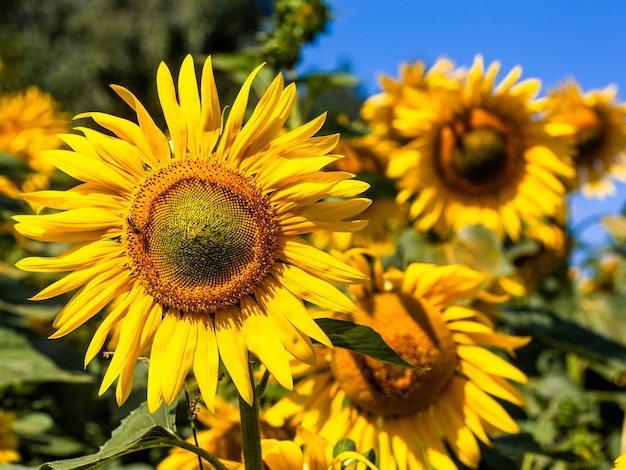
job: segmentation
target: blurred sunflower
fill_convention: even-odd
[[[11,430],[13,424],[16,420],[16,416],[14,413],[5,411],[0,409],[0,464],[8,464],[12,462],[17,462],[21,460],[20,455],[17,450],[19,444],[17,436]]]
[[[582,188],[583,195],[601,197],[615,193],[615,189],[611,177],[626,183],[626,104],[616,102],[617,89],[612,85],[602,90],[593,90],[583,94],[578,84],[572,81],[567,81],[558,88],[550,91],[541,108],[546,112],[547,130],[552,135],[564,138],[574,146],[573,161],[577,170],[572,189]]]
[[[322,470],[347,468],[340,465],[343,460],[356,459],[364,463],[365,458],[353,452],[343,453],[334,458],[332,446],[322,437],[303,428],[299,428],[287,436],[285,428],[272,428],[261,417],[261,444],[264,468],[270,470],[294,470],[299,469]],[[211,418],[208,410],[203,409],[198,416],[199,421],[214,425],[210,430],[200,431],[197,435],[198,447],[217,457],[229,469],[244,469],[241,447],[241,435],[237,426],[239,426],[238,409],[231,406],[226,416],[218,410],[223,406],[216,403],[217,415]],[[157,466],[157,470],[200,470],[198,455],[178,447],[171,450],[169,455]],[[214,469],[212,465],[204,460],[202,469]],[[195,439],[191,435],[186,441],[194,445]],[[226,417],[226,425],[220,419]],[[359,468],[367,468],[363,463]],[[371,463],[368,468],[375,469]]]
[[[46,152],[47,160],[82,183],[69,191],[42,191],[23,195],[26,200],[61,212],[16,216],[16,229],[25,236],[45,242],[73,242],[77,246],[55,258],[30,257],[16,264],[27,272],[72,272],[32,298],[42,300],[79,289],[54,320],[55,338],[62,337],[79,327],[117,297],[122,299],[98,327],[87,350],[85,364],[96,356],[114,325],[121,322],[119,343],[99,390],[102,394],[118,377],[117,400],[121,404],[130,393],[134,368],[140,351],[151,345],[147,388],[150,411],[175,400],[189,371],[193,369],[207,407],[213,409],[220,357],[244,401],[252,403],[253,394],[249,373],[249,351],[260,360],[283,387],[293,387],[287,352],[308,364],[316,359],[311,338],[330,347],[329,339],[308,314],[303,299],[319,306],[346,312],[354,311],[353,303],[331,283],[361,283],[364,275],[303,241],[299,235],[318,230],[358,230],[366,222],[350,220],[370,204],[367,199],[353,197],[369,187],[345,172],[324,172],[319,169],[341,156],[326,154],[335,147],[338,136],[312,137],[324,123],[324,115],[287,133],[281,132],[296,97],[295,85],[284,86],[282,74],[274,79],[243,126],[251,83],[260,67],[246,79],[222,127],[222,116],[210,58],[204,64],[199,93],[193,59],[187,55],[180,69],[177,94],[171,73],[163,62],[156,73],[158,94],[171,138],[167,139],[134,95],[124,87],[112,87],[137,113],[139,125],[104,113],[87,113],[79,117],[91,117],[115,136],[81,127],[84,136],[64,134],[63,139],[72,149]]]
[[[520,428],[494,397],[522,406],[525,402],[523,396],[509,381],[524,383],[528,380],[522,372],[488,348],[494,348],[510,352],[528,343],[530,338],[515,337],[495,332],[486,316],[468,305],[468,301],[483,297],[480,287],[486,276],[463,266],[438,266],[413,263],[403,272],[393,269],[384,272],[379,261],[372,262],[361,254],[349,252],[353,259],[371,279],[371,284],[356,286],[358,312],[353,321],[371,327],[406,360],[421,369],[405,369],[342,349],[320,353],[327,357],[297,384],[294,390],[265,413],[265,418],[276,426],[285,422],[311,429],[332,442],[345,438],[352,439],[360,450],[375,449],[380,468],[441,469],[457,469],[447,449],[446,443],[459,460],[471,468],[477,468],[481,457],[478,440],[488,445],[493,432],[518,433]]]
[[[41,157],[41,151],[59,148],[62,143],[57,134],[67,132],[69,128],[69,116],[60,111],[57,104],[50,95],[35,87],[31,87],[22,92],[0,96],[0,152],[4,152],[24,161],[33,172],[23,180],[12,178],[8,174],[0,175],[0,193],[10,197],[16,197],[20,192],[34,191],[48,187],[49,179],[55,169],[54,165]]]
[[[357,470],[362,469],[377,470],[377,467],[360,454],[352,451],[344,451],[334,455],[332,446],[322,437],[303,428],[299,428],[295,439],[291,441],[270,439],[262,441],[262,448],[264,469],[273,470],[337,470],[352,469]],[[238,470],[243,470],[243,464]]]
[[[221,460],[240,462],[242,457],[241,426],[240,422],[239,409],[217,395],[215,403],[215,412],[211,413],[207,408],[200,406],[196,411],[196,417],[198,422],[207,428],[197,433],[198,446]],[[187,450],[175,446],[166,458],[157,466],[157,470],[167,470],[198,469],[199,467],[197,455]],[[295,430],[287,427],[276,428],[268,424],[261,415],[260,423],[262,439],[270,439],[289,440],[295,438]],[[195,444],[195,437],[191,436],[186,440],[191,444]],[[205,462],[206,468],[214,468]]]
[[[562,210],[565,190],[561,178],[574,176],[573,169],[563,162],[569,148],[566,144],[548,135],[531,107],[531,101],[540,89],[540,81],[533,79],[517,82],[522,70],[516,66],[497,86],[495,82],[500,63],[494,62],[484,72],[482,57],[478,55],[460,86],[435,89],[411,89],[403,95],[411,98],[393,101],[393,127],[405,142],[402,148],[393,154],[388,169],[388,175],[396,180],[399,189],[398,202],[410,201],[410,219],[415,221],[415,228],[420,231],[433,230],[444,237],[471,224],[482,224],[490,228],[502,239],[506,233],[516,242],[519,238],[524,221],[533,224],[545,217],[553,216]]]
[[[624,453],[618,457],[615,461],[614,463],[615,465],[614,470],[626,470],[626,453]]]
[[[401,133],[395,124],[397,106],[416,100],[418,106],[421,99],[420,91],[435,91],[461,88],[460,81],[464,75],[463,70],[455,69],[453,63],[445,58],[440,58],[428,69],[425,62],[419,61],[412,64],[402,64],[400,68],[400,78],[396,80],[385,75],[381,76],[380,81],[382,92],[371,97],[364,103],[361,109],[361,114],[375,135],[383,139],[389,139],[401,143],[408,143],[412,138]]]
[[[528,291],[538,288],[544,280],[561,268],[566,272],[569,249],[569,241],[567,232],[560,224],[545,222],[527,228],[524,233],[524,239],[536,242],[536,248],[533,252],[517,257],[513,261],[517,268],[517,280],[525,286]]]

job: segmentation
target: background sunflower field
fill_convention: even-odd
[[[370,221],[358,231],[334,232],[320,228],[302,237],[304,246],[324,251],[363,274],[364,284],[337,287],[356,304],[355,315],[316,308],[305,298],[311,316],[335,347],[305,337],[318,356],[316,365],[293,362],[294,391],[287,391],[254,362],[253,375],[261,383],[260,426],[264,466],[271,469],[319,468],[490,469],[612,469],[624,464],[626,418],[626,215],[623,209],[607,211],[605,202],[622,196],[626,174],[626,107],[612,77],[592,89],[566,76],[555,86],[545,88],[540,70],[527,75],[524,63],[504,64],[477,49],[465,64],[446,57],[419,61],[420,44],[391,71],[385,61],[374,92],[348,63],[325,69],[302,59],[313,43],[319,53],[342,13],[323,0],[205,0],[124,2],[120,0],[7,0],[0,18],[0,468],[87,468],[130,469],[220,468],[213,455],[231,469],[241,465],[242,439],[237,389],[225,368],[220,366],[214,412],[208,410],[192,373],[178,398],[151,413],[145,401],[151,350],[142,351],[132,369],[132,388],[121,406],[114,390],[98,391],[120,340],[120,329],[112,327],[101,354],[84,367],[85,351],[106,315],[115,309],[115,302],[63,339],[48,340],[55,332],[54,320],[73,293],[35,302],[28,300],[63,276],[55,272],[27,272],[15,266],[26,257],[58,257],[74,246],[70,238],[47,244],[22,235],[14,226],[21,216],[50,213],[35,199],[20,196],[50,190],[70,192],[77,182],[43,157],[46,151],[69,148],[57,135],[83,132],[95,123],[79,113],[101,111],[136,122],[138,113],[112,92],[110,83],[130,89],[162,130],[168,129],[157,92],[157,68],[162,61],[176,71],[191,53],[198,71],[210,55],[224,115],[253,69],[265,63],[250,89],[250,106],[264,106],[263,93],[278,72],[297,87],[294,106],[279,135],[327,115],[318,136],[340,135],[328,161],[329,171],[367,183],[370,205],[359,215],[341,216],[343,226]],[[572,221],[578,202],[598,209],[587,219]],[[608,235],[590,242],[582,236],[590,227]],[[326,195],[318,204],[335,203],[340,196]]]

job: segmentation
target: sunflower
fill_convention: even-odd
[[[573,169],[562,161],[569,148],[566,144],[550,137],[532,109],[531,101],[540,88],[540,81],[532,79],[517,83],[522,70],[516,66],[496,87],[495,82],[500,65],[495,61],[484,72],[482,56],[477,56],[474,63],[458,87],[416,88],[407,85],[401,99],[391,100],[391,126],[404,144],[390,159],[387,175],[396,180],[399,189],[398,202],[410,201],[410,219],[415,221],[415,228],[420,231],[432,230],[444,237],[468,225],[482,224],[493,230],[502,239],[506,233],[516,242],[519,238],[524,220],[531,225],[545,217],[553,216],[562,210],[565,188],[560,178],[573,176]]]
[[[550,91],[542,106],[548,122],[547,130],[550,134],[563,138],[574,146],[573,161],[577,170],[572,189],[580,188],[586,197],[596,196],[601,198],[609,194],[615,194],[615,189],[611,177],[626,183],[626,104],[616,102],[617,89],[613,85],[601,90],[593,90],[583,94],[578,84],[572,81],[567,81],[558,88]]]
[[[19,445],[18,439],[11,429],[16,420],[16,416],[14,413],[5,411],[0,409],[0,464],[9,464],[12,462],[17,462],[21,460],[21,457],[17,450]]]
[[[304,468],[326,470],[334,463],[332,447],[325,439],[303,428],[293,429],[289,427],[273,427],[261,417],[262,452],[264,467],[273,470],[288,470]],[[187,440],[191,445],[197,441],[197,446],[218,458],[228,468],[243,468],[239,409],[217,396],[215,415],[201,405],[196,414],[197,421],[210,429],[199,431],[196,436],[190,436]],[[158,464],[157,470],[199,470],[200,468],[197,455],[183,448],[175,447],[165,459]],[[355,457],[364,462],[362,456],[344,454],[341,458]],[[203,468],[211,469],[215,467],[203,461]],[[306,460],[308,467],[302,466]]]
[[[157,90],[170,136],[169,140],[131,92],[120,86],[112,87],[136,112],[139,124],[103,113],[85,113],[114,136],[81,127],[82,134],[61,136],[72,149],[46,152],[47,160],[82,183],[68,191],[46,191],[24,194],[25,200],[60,212],[15,216],[19,233],[44,242],[72,242],[76,245],[58,258],[30,257],[16,264],[29,272],[71,272],[33,297],[38,301],[79,289],[54,320],[56,339],[78,328],[116,298],[122,298],[96,330],[87,351],[85,365],[100,351],[110,330],[121,321],[119,343],[101,384],[101,394],[118,378],[116,399],[121,404],[131,391],[133,369],[140,351],[151,345],[147,390],[149,410],[155,411],[163,401],[170,404],[178,394],[189,371],[193,369],[206,405],[213,410],[220,358],[243,399],[250,404],[253,398],[248,352],[257,357],[283,387],[293,387],[287,352],[306,363],[316,360],[311,338],[330,347],[329,339],[308,314],[303,301],[346,312],[354,311],[353,303],[332,283],[357,283],[365,279],[361,273],[306,243],[298,236],[318,230],[358,230],[366,222],[352,219],[370,203],[367,199],[353,197],[369,187],[345,172],[325,172],[320,169],[340,156],[327,154],[336,144],[338,136],[312,137],[324,123],[324,115],[287,133],[281,132],[296,97],[295,85],[284,86],[282,75],[275,77],[243,127],[250,86],[260,67],[247,78],[223,123],[210,57],[205,61],[199,91],[193,59],[187,55],[180,69],[177,95],[170,69],[162,62],[157,73]]]
[[[475,469],[481,459],[478,441],[490,445],[490,435],[500,432],[517,433],[520,429],[496,398],[521,406],[525,403],[522,395],[509,381],[524,383],[528,380],[523,373],[490,349],[494,348],[510,352],[528,343],[529,339],[496,333],[485,315],[470,306],[470,301],[485,296],[480,287],[486,276],[461,265],[440,266],[412,263],[404,272],[393,269],[383,271],[379,261],[372,262],[360,253],[348,252],[372,279],[371,284],[356,286],[358,312],[353,321],[371,327],[406,360],[419,368],[405,369],[342,349],[320,351],[326,358],[297,384],[293,391],[266,412],[265,418],[276,426],[288,422],[317,432],[332,443],[344,438],[352,439],[360,450],[374,449],[381,469],[402,468],[411,470],[432,468],[443,469],[456,468],[445,443],[461,462]]]
[[[195,412],[197,421],[206,428],[197,432],[196,438],[191,436],[186,440],[193,445],[197,438],[198,446],[221,460],[240,462],[242,458],[241,427],[239,409],[217,395],[215,403],[215,412],[211,413],[206,407],[199,405]],[[166,458],[157,465],[157,470],[166,470],[199,469],[197,454],[175,446]],[[295,430],[287,427],[276,428],[268,424],[261,415],[260,424],[262,439],[273,439],[288,440],[295,438]],[[210,468],[212,467],[203,462]]]
[[[460,89],[460,81],[464,75],[463,70],[455,69],[453,64],[449,59],[439,58],[429,69],[424,61],[418,61],[412,64],[402,64],[400,68],[400,77],[397,81],[386,75],[381,76],[380,81],[382,92],[371,97],[362,105],[361,114],[375,135],[383,139],[389,139],[401,143],[406,143],[412,139],[401,134],[394,124],[395,110],[398,105],[414,99],[420,99],[418,91],[429,91],[436,92],[441,90]]]
[[[561,224],[544,222],[528,228],[524,234],[524,239],[536,243],[536,249],[532,252],[521,255],[513,260],[517,268],[518,279],[529,291],[539,288],[548,277],[567,267],[567,257],[569,249],[568,233]]]
[[[21,191],[31,191],[42,189],[48,185],[49,179],[54,170],[54,166],[41,157],[41,151],[59,148],[62,143],[57,134],[68,131],[69,125],[69,117],[64,113],[60,111],[58,105],[49,94],[43,92],[36,87],[31,87],[22,92],[0,96],[0,151],[11,155],[25,162],[34,173],[27,176],[24,181],[15,180],[5,175],[0,176],[0,193],[15,198]]]
[[[614,470],[626,470],[626,453],[623,453],[615,460],[614,465],[615,465]]]

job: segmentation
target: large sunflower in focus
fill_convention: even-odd
[[[34,172],[22,181],[11,178],[9,174],[0,175],[0,193],[15,198],[21,191],[34,191],[48,186],[49,178],[56,167],[41,157],[41,151],[59,148],[63,142],[58,138],[59,133],[67,132],[69,125],[69,117],[59,110],[58,106],[51,96],[35,87],[31,87],[22,92],[0,96],[0,150],[24,161]]]
[[[525,399],[510,381],[526,383],[526,375],[489,349],[495,348],[511,353],[528,342],[528,338],[515,337],[495,332],[485,315],[470,306],[469,301],[486,296],[479,288],[486,276],[460,265],[439,267],[432,265],[412,264],[403,272],[391,270],[384,273],[378,261],[372,264],[362,255],[353,255],[355,260],[372,279],[371,283],[356,287],[358,313],[353,317],[355,322],[370,326],[407,361],[423,369],[406,369],[384,363],[343,349],[327,350],[325,361],[302,379],[291,392],[265,414],[265,419],[277,426],[286,421],[317,432],[331,443],[348,437],[362,450],[375,449],[380,469],[456,469],[447,447],[467,466],[476,468],[480,460],[479,441],[489,445],[492,433],[519,433],[519,427],[495,398],[522,406]]]
[[[485,72],[482,59],[479,55],[459,87],[411,88],[404,91],[403,99],[393,101],[391,125],[406,145],[393,154],[388,169],[388,175],[398,181],[400,203],[410,201],[410,216],[419,231],[433,230],[444,237],[468,225],[483,224],[502,237],[507,233],[514,241],[519,239],[524,221],[531,225],[545,217],[553,216],[562,210],[565,189],[560,178],[573,176],[573,170],[563,162],[569,146],[549,136],[532,110],[531,101],[540,88],[539,80],[527,80],[517,83],[522,70],[517,66],[496,86],[495,81],[500,65],[494,61]]]
[[[52,213],[16,216],[18,232],[39,241],[76,243],[66,254],[52,258],[31,257],[20,261],[18,267],[32,272],[71,272],[33,297],[38,301],[79,289],[55,319],[53,339],[65,336],[87,321],[114,299],[121,299],[96,330],[85,357],[86,364],[99,352],[112,328],[121,323],[119,342],[102,383],[101,394],[118,378],[117,401],[122,403],[130,393],[134,366],[141,351],[151,345],[148,379],[148,404],[151,411],[177,397],[187,374],[192,368],[208,408],[213,409],[220,358],[244,400],[253,402],[248,353],[255,355],[284,387],[293,387],[287,352],[308,364],[316,360],[311,338],[330,346],[330,341],[305,310],[303,301],[346,312],[354,310],[353,303],[332,284],[362,282],[363,275],[303,241],[299,235],[319,230],[358,230],[365,223],[351,219],[368,205],[368,200],[351,198],[367,189],[367,184],[352,180],[349,173],[319,171],[340,156],[327,154],[336,145],[337,136],[313,137],[325,121],[323,116],[287,133],[281,132],[297,95],[294,85],[285,86],[281,74],[271,83],[245,124],[244,120],[251,83],[258,69],[245,81],[222,127],[222,115],[210,59],[205,62],[199,90],[193,61],[190,55],[183,61],[176,90],[170,70],[162,63],[157,72],[158,93],[171,139],[159,130],[141,103],[125,87],[112,87],[136,111],[139,125],[118,117],[94,112],[80,116],[92,118],[114,136],[82,127],[83,136],[66,134],[63,139],[74,151],[57,150],[46,153],[49,162],[83,183],[68,191],[45,191],[25,194],[26,201],[60,211]]]
[[[616,103],[617,90],[613,85],[601,90],[594,90],[583,94],[578,84],[570,80],[558,88],[549,92],[543,105],[548,123],[547,129],[550,134],[564,138],[574,146],[574,165],[577,170],[573,189],[581,188],[584,195],[602,197],[615,192],[611,177],[626,183],[626,103]]]

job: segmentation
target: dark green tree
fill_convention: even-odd
[[[53,94],[63,107],[71,112],[94,110],[118,113],[128,112],[107,86],[112,83],[120,84],[132,90],[152,113],[158,108],[155,93],[155,71],[161,60],[176,68],[188,52],[200,56],[212,53],[237,51],[253,44],[257,34],[272,12],[270,2],[259,0],[182,0],[175,2],[167,0],[58,0],[42,2],[38,0],[2,0],[2,13],[0,17],[0,60],[3,66],[0,72],[0,86],[3,91],[20,88],[33,84]]]

